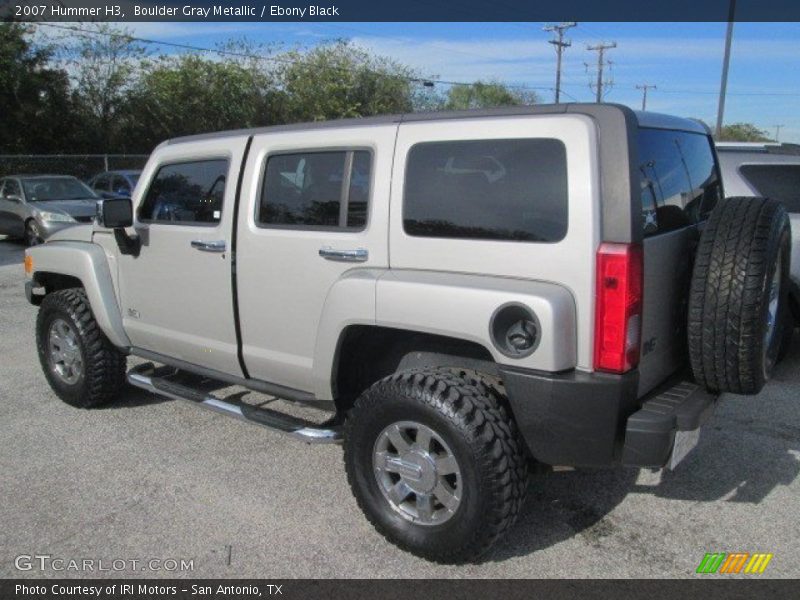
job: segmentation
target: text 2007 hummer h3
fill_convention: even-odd
[[[789,326],[785,305],[789,259],[789,226],[784,208],[768,199],[724,198],[709,132],[697,122],[607,105],[577,104],[361,119],[199,135],[166,141],[153,152],[132,198],[101,201],[95,225],[72,227],[26,253],[27,295],[39,309],[36,337],[43,370],[56,394],[70,404],[86,408],[111,401],[125,383],[127,354],[153,361],[127,372],[129,383],[165,396],[189,400],[315,442],[343,441],[347,476],[358,504],[377,529],[398,546],[434,561],[455,562],[476,559],[512,524],[524,500],[530,464],[596,466],[618,463],[651,467],[674,466],[691,449],[720,392],[757,393],[768,377]],[[209,380],[329,409],[334,415],[322,425],[209,394]]]

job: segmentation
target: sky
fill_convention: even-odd
[[[362,47],[410,66],[423,76],[455,81],[495,80],[508,84],[534,87],[543,102],[552,102],[555,82],[555,48],[547,42],[553,35],[542,30],[542,23],[194,23],[161,22],[155,23],[125,23],[132,35],[157,40],[210,47],[231,38],[245,38],[256,43],[309,47],[343,37]],[[598,56],[585,48],[590,44],[616,41],[617,47],[607,52],[614,84],[604,99],[640,108],[642,95],[635,85],[657,85],[648,94],[648,110],[700,118],[711,124],[715,123],[722,66],[726,23],[603,23],[587,22],[567,31],[573,46],[565,50],[562,80],[563,100],[594,101],[594,94],[588,85]],[[780,124],[780,140],[800,143],[800,23],[736,23],[734,30],[725,114],[725,123],[750,122],[774,136]],[[178,51],[161,47],[165,54]]]

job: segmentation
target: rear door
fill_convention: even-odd
[[[313,391],[313,361],[320,319],[330,290],[344,275],[357,276],[358,272],[388,267],[388,202],[393,147],[397,125],[339,128],[256,135],[253,140],[243,183],[237,246],[237,283],[244,361],[251,377],[305,391]],[[374,306],[373,292],[365,302]],[[353,302],[364,302],[365,298],[354,298]]]
[[[644,394],[685,364],[687,359],[686,329],[689,289],[693,260],[700,229],[721,197],[722,190],[710,139],[704,134],[653,128],[640,128],[638,134],[640,188],[641,192],[644,235],[644,287],[639,394]]]

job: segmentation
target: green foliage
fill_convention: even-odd
[[[497,82],[483,82],[479,81],[470,86],[453,86],[448,92],[444,107],[451,110],[458,110],[534,104],[539,101],[535,93],[527,91],[514,90]]]
[[[453,86],[444,94],[437,86],[424,86],[416,72],[387,58],[375,56],[342,40],[322,44],[311,49],[279,52],[272,48],[255,47],[244,41],[228,41],[219,55],[187,53],[153,57],[124,31],[105,24],[94,25],[95,34],[62,38],[58,58],[49,47],[35,47],[30,40],[31,26],[0,24],[0,112],[3,116],[0,153],[133,153],[148,152],[165,139],[202,132],[299,122],[426,110],[459,109],[536,103],[536,95],[515,91],[495,82],[479,82],[472,86]]]
[[[761,142],[767,142],[773,140],[766,131],[760,129],[753,124],[749,123],[734,123],[736,124],[726,125],[722,127],[721,135],[717,137],[717,141]]]
[[[164,57],[142,64],[139,82],[129,93],[128,106],[129,119],[126,124],[126,138],[133,147],[148,150],[164,139],[203,132],[274,124],[278,105],[274,83],[269,74],[246,64],[231,60],[215,61],[192,53],[173,57]]]
[[[28,26],[16,23],[0,23],[0,121],[0,151],[7,153],[54,153],[68,150],[70,141],[75,131],[74,106],[70,98],[68,78],[65,71],[48,66],[53,52],[48,48],[34,48],[25,37],[31,31]]]
[[[414,76],[410,70],[388,59],[374,57],[342,40],[330,45],[319,46],[306,53],[293,51],[281,56],[283,62],[279,70],[279,76],[285,96],[285,118],[289,121],[310,121],[382,114],[408,112],[412,110],[411,91],[412,83],[407,79]]]

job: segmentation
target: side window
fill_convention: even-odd
[[[760,195],[772,198],[783,203],[787,211],[793,213],[800,213],[800,164],[751,164],[741,166],[739,170],[741,174],[757,191]]]
[[[92,184],[92,188],[97,191],[102,192],[107,192],[109,189],[109,175],[101,175],[96,177]]]
[[[294,226],[300,228],[335,228],[362,229],[366,227],[371,176],[371,154],[366,151],[320,151],[275,155],[268,157],[262,188],[257,223],[262,226]]]
[[[639,172],[644,231],[646,236],[673,230],[707,219],[720,198],[721,190],[711,143],[706,135],[681,131],[641,128],[638,135],[639,157]]]
[[[21,197],[22,195],[21,189],[19,184],[16,180],[12,179],[7,179],[3,187],[2,192],[3,197],[14,196]]]
[[[557,242],[566,236],[568,224],[568,190],[566,150],[562,142],[554,138],[453,141],[420,143],[412,147],[408,155],[404,188],[403,219],[405,232],[412,236],[541,242]]]
[[[111,191],[115,193],[123,193],[127,194],[131,192],[130,185],[124,177],[118,175],[114,175],[112,180]]]
[[[229,165],[228,159],[214,159],[170,164],[161,166],[152,181],[139,211],[139,219],[143,221],[162,222],[178,224],[219,224],[223,208],[225,186]]]

